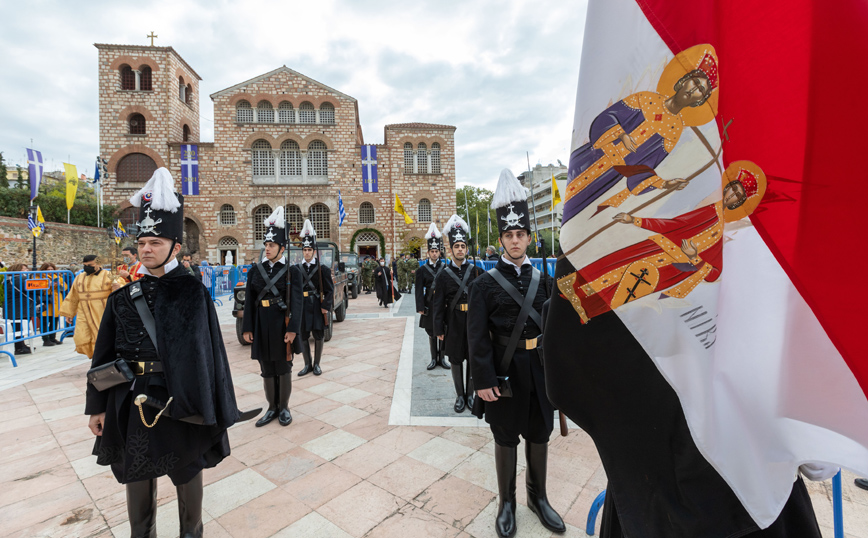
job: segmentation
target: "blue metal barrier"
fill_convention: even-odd
[[[238,270],[235,265],[217,266],[212,266],[200,266],[200,271],[203,276],[203,282],[209,292],[212,299],[218,307],[223,305],[220,297],[232,294],[234,288],[238,281]]]
[[[603,490],[594,500],[588,515],[586,526],[586,535],[593,536],[595,532],[596,519],[599,511],[601,509],[605,499],[606,490]]]
[[[61,304],[68,294],[74,279],[73,273],[67,269],[57,271],[25,271],[0,273],[3,288],[2,321],[0,325],[0,353],[8,355],[14,367],[18,367],[14,353],[2,348],[30,339],[60,333],[60,342],[74,330],[74,322],[69,326],[59,314]]]
[[[238,276],[237,280],[236,285],[240,283],[246,284],[247,279],[249,270],[253,267],[249,263],[244,265],[237,265]]]
[[[486,271],[492,269],[496,264],[498,260],[486,260],[476,259],[474,264]],[[554,274],[556,262],[556,258],[547,258],[547,261],[549,269],[549,275],[553,276]],[[543,270],[542,262],[542,258],[530,258],[531,264],[537,269],[541,271]],[[425,258],[418,260],[420,267],[427,262],[427,258]]]

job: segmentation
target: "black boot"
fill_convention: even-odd
[[[527,466],[526,473],[527,505],[538,517],[543,526],[554,533],[562,533],[567,530],[562,519],[549,503],[546,492],[547,459],[548,443],[541,444],[526,442],[525,447]]]
[[[324,340],[320,339],[314,339],[315,349],[313,367],[313,371],[314,375],[318,376],[322,374],[322,371],[320,367],[320,363],[323,349]]]
[[[27,345],[22,342],[16,342],[15,345],[15,353],[16,355],[23,354],[30,354],[31,350]]]
[[[471,375],[469,364],[468,365],[466,376],[466,394],[467,408],[472,411],[475,400],[476,394],[475,396],[474,385]]]
[[[431,358],[431,362],[426,366],[427,370],[433,370],[437,366],[438,358],[437,337],[429,337],[429,343]]]
[[[127,509],[131,531],[131,538],[156,538],[157,479],[143,480],[126,484]]]
[[[517,448],[510,448],[495,444],[494,452],[499,495],[499,503],[495,526],[497,534],[500,538],[510,538],[515,535],[517,529],[515,516],[516,506],[516,476]]]
[[[302,353],[304,361],[304,367],[299,371],[298,376],[304,376],[312,371],[312,364],[310,348],[310,344],[308,339],[303,339],[302,344]]]
[[[43,337],[42,339],[43,343],[43,347],[51,347],[57,345],[48,337]]]
[[[265,413],[255,424],[256,427],[260,427],[265,425],[276,419],[278,414],[277,391],[278,379],[273,377],[267,377],[263,379],[264,392],[269,406]]]
[[[447,369],[451,368],[450,364],[446,362],[445,351],[445,341],[437,339],[438,345],[438,363],[442,368]]]
[[[288,426],[292,421],[292,417],[288,408],[288,404],[292,390],[291,379],[291,372],[281,375],[279,378],[279,411],[278,419],[281,426]]]
[[[178,502],[180,529],[180,538],[203,538],[202,508],[203,498],[203,478],[201,470],[196,476],[187,483],[176,487]]]
[[[452,377],[457,396],[454,406],[454,411],[457,413],[462,413],[465,408],[465,393],[463,375],[463,365],[459,363],[452,365]]]

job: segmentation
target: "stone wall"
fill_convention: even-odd
[[[81,267],[82,258],[88,254],[97,254],[104,263],[108,263],[115,254],[115,243],[108,235],[105,229],[83,226],[46,222],[46,232],[37,239],[37,264],[51,262],[61,267],[74,263]],[[32,250],[33,242],[32,235],[27,226],[27,220],[0,216],[0,260],[8,267],[15,263],[25,263],[29,266],[32,262]]]

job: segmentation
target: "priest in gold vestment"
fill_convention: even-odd
[[[68,323],[72,323],[72,318],[77,318],[74,335],[75,348],[77,352],[92,358],[98,330],[101,322],[107,298],[113,289],[113,279],[109,272],[102,269],[99,265],[95,255],[86,255],[84,259],[84,271],[75,277],[69,293],[60,308],[59,314],[65,317]]]

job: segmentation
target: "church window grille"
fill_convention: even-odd
[[[427,199],[424,198],[419,201],[418,206],[418,222],[431,222],[432,218],[432,209],[431,202]]]
[[[427,162],[427,146],[423,143],[419,143],[418,148],[417,162],[418,164],[418,173],[428,173]]]
[[[147,66],[142,66],[140,70],[140,89],[144,91],[152,91],[152,71],[151,67]]]
[[[221,225],[233,226],[236,225],[236,216],[235,211],[233,206],[229,204],[225,204],[221,206],[220,213],[220,221]]]
[[[436,142],[432,144],[430,155],[431,167],[431,173],[436,174],[441,174],[441,163],[440,156],[441,148],[439,143]]]
[[[236,238],[227,236],[220,239],[218,243],[218,247],[238,247],[238,241]]]
[[[292,204],[288,204],[285,208],[285,217],[288,235],[298,235],[301,231],[304,219],[300,208],[296,205]]]
[[[369,243],[367,242],[379,243],[379,238],[375,233],[371,232],[363,232],[358,235],[356,239],[356,243]]]
[[[329,103],[323,103],[320,108],[320,123],[325,124],[335,124],[335,110],[333,105]]]
[[[300,149],[298,143],[292,140],[288,140],[281,143],[280,162],[280,176],[301,176],[301,162]]]
[[[290,102],[284,101],[279,104],[278,111],[278,117],[279,123],[295,123],[295,116],[293,106]]]
[[[157,166],[154,160],[146,154],[138,153],[132,153],[125,156],[119,161],[116,173],[117,177],[117,182],[121,183],[125,182],[144,183],[148,181],[156,170]]]
[[[373,224],[375,221],[375,213],[373,204],[369,202],[364,202],[360,205],[359,212],[359,224]]]
[[[410,174],[414,173],[413,145],[408,142],[404,144],[404,174]]]
[[[256,122],[261,123],[274,123],[274,112],[273,107],[271,103],[267,101],[260,101],[257,106],[256,115]]]
[[[252,108],[249,102],[245,100],[240,100],[236,105],[236,122],[241,123],[249,123],[253,122],[254,117]]]
[[[129,134],[138,135],[146,135],[146,122],[144,116],[141,114],[132,114],[129,119]]]
[[[306,124],[314,124],[316,121],[316,112],[312,104],[308,102],[305,102],[300,105],[299,110],[299,123]]]
[[[314,140],[309,144],[308,149],[307,162],[308,168],[307,172],[309,176],[327,176],[328,172],[327,153],[327,149],[325,143],[318,140]]]
[[[316,233],[318,239],[330,239],[330,220],[329,209],[325,204],[317,203],[310,207],[309,212],[309,217]]]
[[[252,144],[252,156],[253,176],[274,176],[274,160],[271,147],[268,141],[259,139]]]
[[[257,242],[263,241],[265,232],[264,220],[272,214],[272,209],[267,204],[263,204],[254,209],[253,215],[254,225],[254,241]]]
[[[135,74],[132,69],[129,65],[124,65],[120,67],[121,85],[121,90],[135,90]]]

